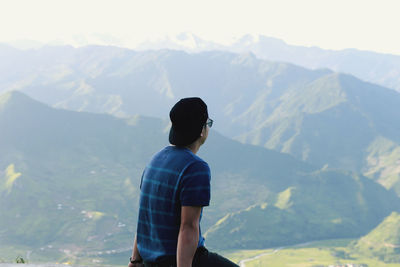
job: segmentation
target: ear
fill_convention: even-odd
[[[200,136],[203,137],[206,130],[206,125],[204,128],[203,126]]]

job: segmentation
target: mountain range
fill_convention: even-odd
[[[185,51],[189,53],[196,53],[216,50],[237,53],[241,54],[246,53],[252,53],[261,59],[291,63],[311,69],[326,68],[330,69],[336,72],[347,73],[366,81],[399,91],[400,87],[399,69],[400,67],[400,56],[369,51],[364,51],[351,48],[340,50],[334,50],[322,49],[315,46],[311,47],[307,46],[291,45],[280,39],[261,35],[256,35],[248,34],[234,40],[228,44],[224,44],[207,40],[188,32],[183,32],[174,36],[167,36],[155,39],[146,40],[134,46],[125,44],[123,40],[110,36],[97,34],[93,34],[85,36],[77,36],[69,40],[56,40],[47,44],[53,46],[57,45],[60,46],[70,43],[80,47],[89,45],[93,43],[104,46],[109,46],[128,47],[132,49],[140,51],[155,50],[166,50],[164,49]],[[10,46],[27,50],[32,49],[38,49],[47,45],[31,40],[22,40],[6,44]]]
[[[129,251],[135,233],[140,177],[142,171],[151,155],[167,144],[168,121],[140,116],[118,118],[110,115],[71,111],[53,108],[39,102],[16,90],[0,95],[0,191],[0,247],[11,246],[27,246],[32,253],[33,258],[51,254],[58,260],[66,259],[79,263],[79,257],[98,257],[99,253],[106,250]],[[400,211],[400,200],[393,191],[389,191],[374,181],[356,173],[322,168],[298,160],[289,155],[260,147],[237,142],[212,131],[209,138],[199,155],[209,162],[212,172],[212,205],[205,209],[202,226],[206,233],[207,245],[212,248],[263,248],[319,239],[357,237],[366,234],[394,211]]]
[[[181,50],[193,53],[215,50],[232,52],[241,54],[246,53],[252,53],[259,58],[272,61],[286,62],[312,69],[327,68],[337,72],[350,74],[363,80],[400,91],[400,55],[385,54],[369,51],[363,51],[355,49],[333,50],[322,49],[318,47],[310,47],[288,44],[280,39],[259,35],[255,35],[247,34],[229,44],[219,44],[215,42],[204,40],[194,34],[188,33],[182,33],[176,36],[167,37],[157,40],[144,42],[135,48],[139,50],[153,50],[168,49]]]
[[[0,48],[3,60],[0,64],[2,75],[0,82],[1,91],[19,90],[54,107],[80,111],[107,113],[121,117],[141,114],[165,119],[170,107],[180,98],[194,95],[202,97],[209,106],[210,116],[216,121],[215,128],[224,135],[248,144],[256,145],[293,155],[298,159],[317,166],[348,170],[363,174],[400,194],[400,171],[397,165],[400,159],[399,120],[400,94],[393,90],[360,80],[353,76],[324,69],[310,70],[291,64],[260,60],[252,54],[239,54],[217,51],[190,54],[180,51],[165,50],[140,52],[113,47],[90,46],[85,48],[59,47],[49,47],[28,51],[22,51],[7,47]]]

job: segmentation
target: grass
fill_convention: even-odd
[[[219,253],[237,263],[244,259],[252,259],[244,263],[246,267],[266,267],[270,266],[277,267],[290,267],[294,266],[299,267],[309,267],[337,265],[353,263],[354,264],[362,264],[371,267],[400,267],[400,263],[387,263],[374,259],[352,253],[346,246],[354,240],[347,239],[339,239],[337,240],[331,240],[314,242],[299,246],[288,247],[280,249],[250,250],[240,250],[222,251]],[[255,258],[258,255],[262,256]]]

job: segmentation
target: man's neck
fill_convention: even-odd
[[[185,147],[192,151],[192,153],[196,154],[198,151],[200,147],[200,144],[197,142],[195,142]]]

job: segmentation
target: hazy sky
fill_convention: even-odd
[[[197,1],[185,0],[143,0],[139,1],[129,0],[0,0],[0,42],[27,39],[47,42],[59,39],[69,40],[74,36],[83,36],[106,35],[123,41],[127,45],[133,45],[148,38],[153,38],[164,35],[173,35],[183,32],[190,32],[205,39],[226,43],[245,34],[259,34],[284,39],[287,43],[333,49],[355,48],[396,54],[400,54],[400,0],[266,0],[262,1],[250,0],[241,1],[229,0],[201,0]]]

